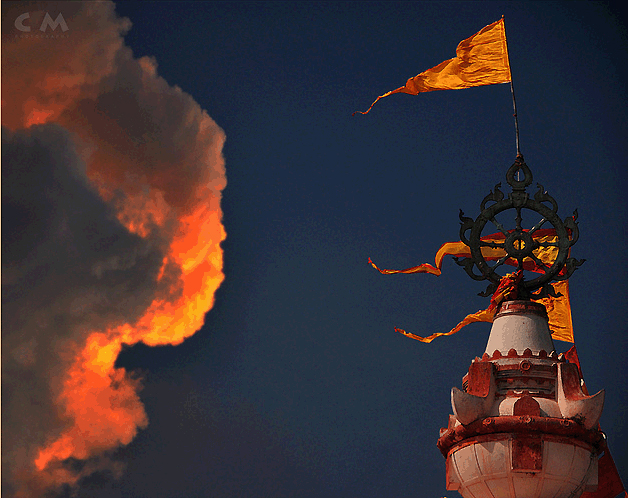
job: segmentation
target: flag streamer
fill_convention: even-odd
[[[367,114],[380,99],[396,93],[403,93],[414,95],[424,92],[439,90],[462,89],[477,86],[506,83],[511,82],[511,73],[508,55],[504,24],[503,18],[487,26],[477,33],[459,43],[456,52],[456,57],[450,59],[407,80],[404,86],[386,93],[378,97],[366,111],[357,111],[353,113]]]
[[[492,297],[491,302],[488,308],[466,316],[463,320],[450,331],[445,333],[435,333],[427,337],[423,337],[409,333],[401,329],[394,330],[414,339],[427,343],[438,337],[452,335],[456,333],[468,324],[478,322],[492,322],[498,306],[503,301],[517,298],[518,285],[521,280],[523,275],[522,270],[518,270],[517,272],[505,275],[501,280],[497,288]]]
[[[516,299],[517,285],[522,277],[522,269],[517,272],[504,276],[492,297],[491,302],[488,308],[466,316],[461,322],[448,332],[438,332],[426,337],[416,335],[395,327],[396,331],[408,337],[427,343],[438,337],[453,335],[470,323],[483,322],[492,323],[497,306],[506,299]],[[568,279],[552,284],[558,297],[549,296],[538,300],[547,310],[552,339],[573,343],[574,339],[569,296],[569,288]],[[437,276],[441,275],[442,265],[445,256],[450,255],[457,257],[467,257],[471,255],[469,246],[461,241],[444,243],[435,254],[435,265],[427,263],[401,270],[381,269],[369,258],[369,263],[382,274],[400,274],[429,273]],[[542,263],[554,260],[558,250],[557,246],[548,245],[539,247],[534,254]],[[507,254],[503,247],[488,247],[484,246],[480,248],[486,261],[497,261]],[[557,239],[556,231],[552,229],[539,229],[534,232],[534,240],[540,243],[555,243]],[[544,271],[533,259],[527,258],[523,263],[523,270],[538,272]],[[505,235],[500,232],[480,238],[485,242],[503,243]],[[518,266],[518,262],[510,258],[504,262],[511,266]]]

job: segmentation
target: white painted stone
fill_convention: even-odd
[[[520,355],[528,347],[533,353],[538,355],[539,351],[544,350],[549,353],[555,350],[547,320],[540,316],[533,314],[508,314],[496,317],[493,323],[485,352],[491,356],[496,350],[500,351],[503,356],[507,355],[510,349],[515,349]]]
[[[537,471],[512,470],[512,435],[504,434],[503,440],[472,443],[454,452],[448,457],[454,461],[455,473],[450,470],[447,490],[456,490],[465,498],[577,498],[586,490],[592,490],[597,483],[597,457],[585,448],[566,442],[543,440],[543,462],[542,469]]]

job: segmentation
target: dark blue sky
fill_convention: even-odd
[[[98,473],[82,482],[79,497],[251,497],[454,497],[445,490],[445,462],[436,447],[440,427],[447,425],[450,387],[459,386],[471,360],[485,350],[489,324],[474,324],[451,336],[424,345],[394,332],[396,326],[420,335],[448,331],[467,314],[487,306],[489,300],[476,296],[485,286],[471,280],[448,258],[441,275],[381,275],[368,264],[368,257],[384,268],[404,268],[432,260],[441,243],[458,239],[458,210],[477,217],[481,200],[504,177],[516,154],[510,87],[503,85],[385,98],[365,117],[351,112],[366,109],[378,95],[403,85],[407,78],[454,56],[457,43],[504,15],[519,114],[522,152],[535,178],[556,198],[563,218],[578,208],[581,236],[572,254],[587,261],[570,280],[576,342],[589,391],[606,388],[607,402],[601,422],[620,473],[628,480],[627,295],[626,247],[628,128],[626,89],[628,41],[625,21],[615,3],[587,2],[121,2],[115,10],[134,24],[125,39],[136,56],[155,56],[159,74],[191,95],[225,131],[227,184],[222,202],[227,239],[223,244],[226,277],[201,330],[178,347],[130,347],[119,356],[118,365],[144,372],[145,387],[141,394],[151,424],[115,456],[127,466],[119,480]],[[570,344],[556,342],[560,352]]]

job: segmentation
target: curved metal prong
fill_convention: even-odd
[[[475,261],[471,258],[465,258],[462,260],[454,256],[454,260],[458,265],[463,267],[467,273],[472,279],[480,281],[480,280],[484,280],[487,278],[483,275],[479,275],[473,272]]]

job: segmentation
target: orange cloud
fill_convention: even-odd
[[[149,58],[136,59],[122,40],[131,22],[117,17],[111,2],[46,2],[45,11],[62,14],[68,28],[61,37],[26,37],[13,23],[25,11],[33,25],[45,15],[40,3],[3,3],[2,7],[2,67],[3,183],[3,210],[11,222],[3,224],[3,354],[2,371],[4,439],[3,444],[3,486],[22,497],[38,496],[47,488],[76,484],[82,477],[101,468],[120,469],[107,455],[118,446],[128,444],[149,421],[139,397],[140,379],[114,364],[123,344],[178,344],[198,330],[213,305],[215,293],[223,280],[221,243],[226,237],[219,200],[226,183],[222,151],[225,133],[189,95],[158,77],[156,62]]]

